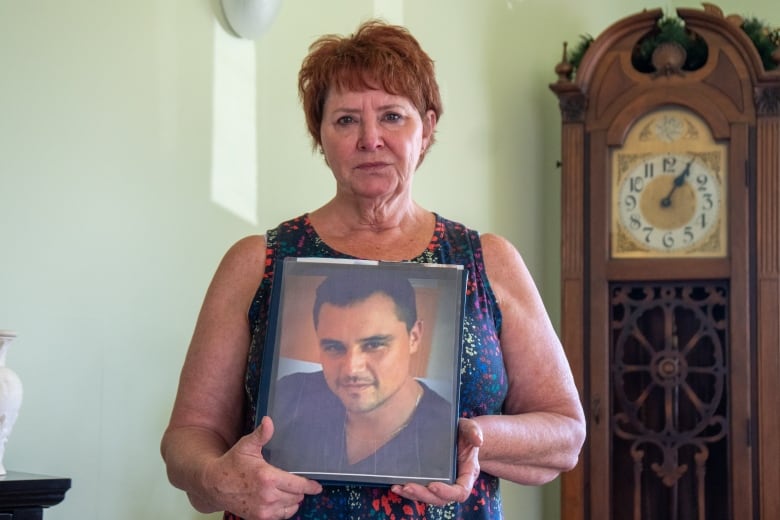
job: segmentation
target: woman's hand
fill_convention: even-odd
[[[318,482],[286,472],[266,462],[261,453],[262,448],[272,437],[274,431],[272,419],[264,417],[255,431],[243,437],[229,450],[222,456],[210,463],[203,473],[203,482],[205,493],[223,508],[248,520],[277,520],[290,517],[295,514],[305,494],[317,494],[323,491]],[[199,497],[191,497],[195,502]]]
[[[460,418],[458,425],[457,476],[455,483],[450,485],[440,482],[434,482],[424,486],[412,483],[392,486],[391,490],[402,497],[439,506],[454,502],[464,502],[470,497],[474,483],[480,474],[480,466],[478,456],[483,440],[481,428],[475,420]]]

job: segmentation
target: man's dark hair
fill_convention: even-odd
[[[319,315],[322,305],[327,303],[340,307],[345,307],[365,300],[376,293],[385,294],[395,302],[395,312],[398,319],[406,324],[407,331],[411,329],[417,320],[416,302],[414,289],[406,276],[399,272],[383,269],[357,267],[354,269],[341,271],[327,277],[317,288],[313,310],[313,316],[315,328],[319,325]]]

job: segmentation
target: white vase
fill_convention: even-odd
[[[18,416],[22,400],[22,384],[17,374],[5,365],[6,356],[9,345],[16,337],[16,332],[5,330],[0,330],[0,476],[7,473],[3,463],[6,444]]]

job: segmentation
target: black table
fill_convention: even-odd
[[[71,486],[71,479],[45,475],[41,475],[12,471],[8,471],[6,475],[0,477],[0,520],[43,520],[43,509],[60,503],[64,498],[67,491]]]

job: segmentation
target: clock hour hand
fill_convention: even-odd
[[[681,187],[685,183],[686,179],[690,173],[690,168],[695,159],[696,158],[692,158],[686,165],[682,172],[675,177],[673,182],[673,186],[669,192],[665,197],[661,199],[660,203],[661,207],[671,207],[671,197],[677,188]]]

